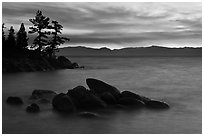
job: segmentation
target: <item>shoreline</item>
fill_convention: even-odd
[[[71,62],[70,60],[63,56],[60,56],[56,58],[49,58],[45,57],[37,58],[9,58],[3,57],[2,60],[2,73],[10,73],[25,72],[29,72],[46,71],[50,71],[60,69],[69,69],[84,68],[83,66],[79,66],[78,63],[74,62]]]

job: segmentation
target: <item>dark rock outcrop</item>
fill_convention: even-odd
[[[27,110],[25,111],[30,112],[39,112],[40,111],[40,107],[35,103],[33,103],[25,109]]]
[[[59,56],[57,59],[59,63],[62,68],[72,68],[70,69],[74,68],[71,61],[65,57],[63,56]]]
[[[151,100],[145,103],[145,104],[148,108],[157,109],[168,109],[170,106],[165,102],[155,100]]]
[[[80,107],[83,109],[94,109],[105,108],[106,107],[106,103],[100,99],[100,98],[95,95],[90,93],[91,94],[89,94],[84,97],[82,97],[84,98],[80,100]]]
[[[3,73],[20,72],[27,72],[44,71],[49,71],[59,69],[68,69],[81,68],[77,63],[73,63],[65,57],[64,56],[60,56],[57,58],[50,58],[46,57],[32,58],[27,57],[17,58],[3,58],[2,61],[2,69]]]
[[[74,62],[73,64],[72,62],[72,67],[75,68],[79,68],[81,67],[77,64],[79,63]]]
[[[74,98],[79,101],[79,100],[83,98],[84,96],[89,94],[88,90],[83,86],[78,86],[70,90],[68,90],[67,95],[72,96],[70,97]]]
[[[54,109],[58,111],[65,112],[72,112],[76,110],[76,108],[72,100],[68,95],[61,93],[57,95],[53,98],[52,103]]]
[[[134,98],[128,97],[124,98],[120,98],[118,102],[119,104],[129,106],[142,107],[146,106],[145,105],[143,102]]]
[[[81,108],[81,101],[85,96],[90,94],[90,92],[83,86],[78,86],[70,90],[68,90],[67,95],[70,96],[70,97],[77,108]]]
[[[108,84],[102,81],[95,79],[91,78],[87,78],[89,79],[86,79],[86,82],[89,88],[99,94],[106,92],[107,92],[111,93],[117,100],[120,96],[120,91],[116,88],[115,87]]]
[[[6,102],[9,104],[15,105],[19,105],[23,104],[23,100],[19,97],[13,97],[11,96],[7,98]]]
[[[40,107],[35,103],[41,104],[44,103],[48,103],[52,100],[52,105],[55,110],[62,112],[68,113],[78,111],[82,111],[86,110],[91,111],[98,109],[104,109],[102,108],[111,109],[136,109],[140,108],[145,107],[153,109],[167,109],[171,107],[165,102],[151,99],[141,95],[128,91],[123,91],[121,94],[120,91],[114,87],[102,81],[96,79],[88,78],[86,81],[90,89],[90,90],[87,89],[83,86],[78,86],[72,89],[68,90],[67,94],[62,93],[58,94],[56,92],[49,90],[43,90],[37,89],[32,92],[32,96],[30,97],[33,99],[28,99],[33,103],[27,107],[26,110],[28,112],[36,112],[40,111]],[[17,97],[8,97],[7,99],[7,103],[12,104],[23,104],[23,102],[21,98]],[[89,118],[98,117],[98,115],[94,113],[90,112],[79,112],[78,116]],[[42,106],[46,106],[48,105],[44,105]]]
[[[121,97],[124,98],[129,97],[134,98],[138,100],[143,101],[145,103],[148,101],[152,100],[148,98],[137,94],[129,91],[124,91],[121,93]]]
[[[109,92],[105,92],[101,94],[100,97],[102,100],[108,104],[116,104],[117,102],[116,98],[110,93]]]

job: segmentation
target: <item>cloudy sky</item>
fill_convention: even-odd
[[[63,3],[38,3],[4,3],[2,5],[2,15],[3,21],[8,29],[12,25],[17,32],[21,23],[25,24],[27,29],[32,25],[28,20],[34,17],[37,10],[41,10],[43,14],[53,20],[56,20],[64,26],[63,34],[71,38],[70,42],[65,44],[64,46],[84,46],[97,48],[98,47],[108,47],[112,49],[117,48],[156,45],[172,47],[195,46],[201,46],[202,42],[202,3],[160,3],[156,2],[150,3],[110,3],[69,3],[71,2]]]

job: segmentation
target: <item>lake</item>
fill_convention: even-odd
[[[6,74],[2,74],[2,133],[40,133],[44,134],[57,133],[71,133],[83,134],[87,133],[102,134],[132,133],[137,134],[198,134],[202,133],[202,58],[196,57],[170,57],[113,57],[69,57],[70,61],[74,61],[86,67],[83,69],[69,69],[45,72],[16,73]],[[41,112],[34,114],[30,114],[25,111],[27,104],[20,106],[12,106],[5,103],[8,96],[20,96],[26,102],[34,89],[48,89],[66,93],[68,89],[74,88],[79,85],[82,85],[88,88],[85,81],[89,77],[100,79],[116,87],[121,91],[126,90],[132,91],[150,98],[165,101],[170,104],[170,109],[166,110],[135,109],[129,110],[120,109],[108,110],[103,110],[95,111],[102,117],[89,119],[80,117],[75,114],[59,114],[52,110],[52,106],[48,104],[41,105]]]

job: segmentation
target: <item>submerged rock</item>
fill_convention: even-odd
[[[26,111],[29,112],[39,112],[40,111],[40,107],[35,103],[32,104],[26,108]]]
[[[40,99],[36,102],[40,103],[45,104],[52,102],[50,100],[43,98]]]
[[[102,93],[107,92],[111,93],[117,100],[120,96],[120,91],[116,88],[115,87],[108,84],[102,81],[95,79],[91,78],[87,78],[89,79],[86,79],[86,82],[89,88],[97,93],[101,94]]]
[[[72,112],[76,110],[74,109],[76,109],[74,104],[72,100],[68,95],[61,93],[57,95],[53,98],[52,103],[53,108],[59,111],[66,112]]]
[[[57,93],[55,91],[49,90],[37,89],[33,91],[32,94],[33,95],[39,96],[39,97],[43,95],[56,95]]]
[[[120,98],[118,102],[119,104],[129,106],[143,107],[144,107],[144,102],[141,101],[134,98],[128,97],[124,98]]]
[[[51,90],[47,90],[37,89],[33,91],[32,94],[31,99],[37,99],[42,98],[50,100],[56,95],[57,95],[57,93]]]
[[[9,104],[15,105],[19,105],[23,104],[23,100],[19,97],[15,97],[11,96],[7,98],[6,102]]]
[[[145,103],[148,108],[159,109],[167,109],[171,107],[165,102],[155,100],[151,100]]]

